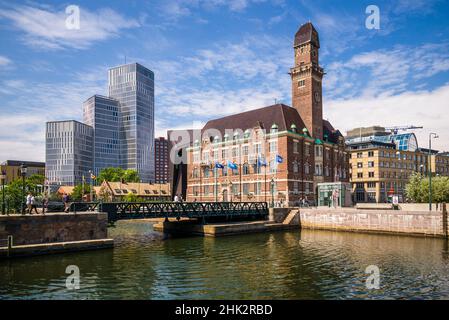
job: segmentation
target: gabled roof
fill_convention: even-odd
[[[308,42],[312,42],[315,46],[319,48],[320,46],[318,33],[310,21],[307,23],[301,26],[295,35],[295,39],[294,44],[295,47]]]
[[[212,120],[208,121],[202,130],[202,134],[207,130],[218,130],[223,137],[226,130],[235,130],[240,129],[244,131],[247,129],[251,129],[259,125],[268,132],[274,123],[278,126],[278,131],[283,131],[290,130],[291,125],[294,123],[299,130],[305,127],[304,123],[300,117],[296,109],[283,104],[276,104],[273,105],[240,113]]]
[[[323,119],[322,121],[323,125],[323,136],[326,135],[327,135],[327,140],[325,139],[327,141],[337,144],[340,136],[343,137],[343,136],[339,130],[334,129],[330,122],[326,120]]]

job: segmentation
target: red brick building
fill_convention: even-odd
[[[349,160],[342,134],[327,121],[322,119],[322,78],[324,73],[318,61],[319,41],[318,34],[311,23],[301,26],[295,37],[294,45],[295,57],[295,66],[291,68],[292,90],[292,107],[281,104],[274,105],[209,121],[201,131],[201,139],[195,140],[192,146],[187,149],[188,165],[187,170],[188,176],[187,201],[272,201],[280,205],[296,205],[303,196],[314,202],[318,182],[349,181],[348,166]]]
[[[169,145],[168,140],[163,137],[160,137],[155,140],[154,146],[155,150],[155,184],[165,184],[169,182]]]

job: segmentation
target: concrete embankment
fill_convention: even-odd
[[[0,257],[6,257],[66,252],[109,248],[113,247],[113,240],[107,238],[107,231],[108,221],[106,213],[59,213],[42,215],[10,215],[0,216]]]
[[[328,209],[320,208],[314,209],[300,209],[300,222],[301,228],[312,229],[321,229],[339,231],[382,233],[419,236],[448,237],[448,219],[446,209],[439,211],[415,211],[393,210],[363,210],[350,208]]]

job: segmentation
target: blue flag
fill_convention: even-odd
[[[220,163],[216,162],[215,164],[215,168],[219,168],[223,169],[224,167],[224,165]]]
[[[229,160],[228,161],[228,167],[232,169],[233,170],[237,169],[237,164],[234,163]]]
[[[267,166],[267,164],[264,158],[263,160],[260,156],[258,159],[258,165],[261,166]]]
[[[282,156],[278,155],[276,157],[276,162],[278,163],[282,163],[283,161],[283,160]]]

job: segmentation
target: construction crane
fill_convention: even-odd
[[[391,132],[391,133],[396,135],[398,132],[399,131],[404,131],[417,129],[421,129],[424,127],[422,126],[418,126],[410,125],[408,126],[399,126],[387,127],[384,129]]]

